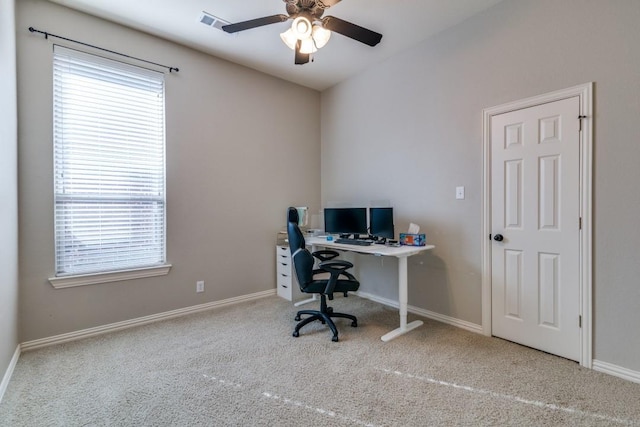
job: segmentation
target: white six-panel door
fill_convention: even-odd
[[[570,98],[498,115],[491,117],[491,223],[492,227],[491,270],[492,334],[499,337],[577,361],[581,357],[579,316],[580,312],[580,233],[579,224],[580,202],[580,182],[579,97]]]

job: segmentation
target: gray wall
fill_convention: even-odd
[[[0,71],[0,140],[0,332],[0,382],[4,375],[18,344],[18,244],[17,157],[17,125],[15,33],[14,0],[0,0]]]
[[[411,260],[409,304],[477,324],[481,323],[481,214],[482,169],[482,108],[595,81],[594,194],[594,358],[640,372],[640,343],[636,329],[640,322],[640,261],[637,248],[640,235],[637,219],[640,215],[640,73],[640,3],[636,0],[508,0],[413,48],[322,94],[322,201],[390,199],[397,210],[398,231],[405,230],[409,220],[420,224],[431,242],[438,247],[431,253]],[[466,200],[455,200],[455,186],[466,186]],[[375,281],[374,276],[364,276],[362,282]],[[355,169],[346,167],[354,162],[361,166]],[[380,264],[380,260],[366,260],[370,264]]]
[[[308,205],[317,212],[320,198],[320,97],[319,93],[121,26],[91,17],[45,1],[23,0],[17,3],[20,218],[20,338],[22,342],[194,305],[275,289],[275,244],[277,231],[284,228],[287,206]],[[168,276],[56,290],[46,280],[54,274],[52,151],[52,43],[66,43],[27,32],[28,26],[179,68],[181,72],[166,75],[167,180],[167,256],[173,267]],[[196,280],[205,280],[205,293],[195,294]],[[305,113],[292,118],[290,107],[292,101]]]

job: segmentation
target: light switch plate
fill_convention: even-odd
[[[461,200],[465,199],[465,187],[463,186],[459,186],[457,187],[456,188],[456,199]]]

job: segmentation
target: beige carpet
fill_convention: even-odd
[[[489,338],[426,319],[423,327],[385,344],[379,337],[398,325],[397,311],[354,296],[335,299],[334,308],[358,315],[359,327],[352,328],[347,320],[337,320],[341,342],[332,343],[330,332],[317,322],[304,328],[299,338],[292,338],[294,309],[289,302],[273,297],[22,354],[0,408],[0,426],[442,426],[575,426],[640,425],[640,385],[579,367],[576,363],[494,338]]]

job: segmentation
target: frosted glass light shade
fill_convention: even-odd
[[[314,42],[315,40],[315,45],[317,49],[324,47],[329,40],[331,35],[331,31],[324,28],[320,25],[313,25],[312,35]]]
[[[313,40],[311,36],[307,38],[302,40],[301,41],[300,53],[305,54],[309,54],[314,53],[318,50],[315,45]]]
[[[304,16],[299,16],[294,19],[291,28],[294,35],[297,39],[302,40],[310,37],[312,32],[312,24],[310,20]]]
[[[290,28],[285,32],[281,33],[280,36],[282,40],[291,50],[295,50],[297,39],[293,33],[292,29]]]

